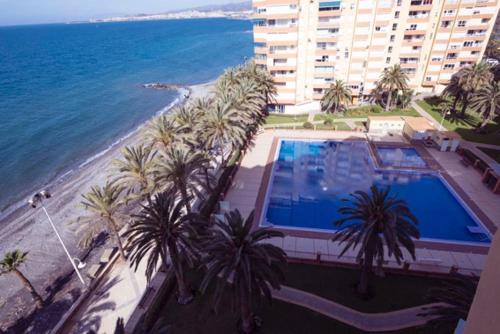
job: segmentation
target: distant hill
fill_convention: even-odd
[[[180,10],[176,11],[179,12],[189,10],[193,10],[203,12],[221,11],[226,12],[248,11],[252,10],[252,1],[245,1],[243,2],[231,3],[219,5],[208,5],[187,9]]]

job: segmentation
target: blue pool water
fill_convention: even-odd
[[[370,185],[391,186],[391,193],[401,199],[405,200],[419,221],[419,228],[422,238],[469,242],[490,242],[485,235],[471,234],[466,226],[478,226],[476,222],[456,199],[437,175],[428,173],[392,170],[388,171],[374,170],[366,142],[319,142],[294,141],[282,140],[275,166],[268,195],[268,202],[265,221],[276,226],[325,230],[335,230],[334,221],[340,218],[338,208],[347,204],[341,200],[347,198],[349,194],[357,190],[369,191]]]
[[[427,166],[426,162],[425,162],[414,148],[387,147],[376,146],[378,147],[376,149],[381,161],[383,166],[402,167],[407,167],[426,168]]]

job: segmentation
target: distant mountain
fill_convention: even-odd
[[[153,14],[147,14],[143,13],[132,15],[110,17],[102,19],[92,19],[88,22],[112,22],[135,21],[158,20],[180,19],[201,18],[216,18],[225,17],[239,19],[249,19],[252,12],[252,1],[245,1],[243,2],[231,3],[219,5],[209,5],[192,8]]]

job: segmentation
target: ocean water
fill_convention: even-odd
[[[141,88],[143,83],[158,82],[188,85],[202,83],[215,79],[227,67],[237,65],[253,55],[251,25],[250,21],[220,19],[113,23],[0,27],[0,216],[11,208],[13,203],[25,198],[32,192],[88,161],[170,104],[178,97],[178,92]]]

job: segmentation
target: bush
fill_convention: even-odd
[[[378,113],[382,112],[382,107],[379,105],[372,105],[370,109],[370,111],[374,113]]]
[[[326,126],[330,126],[333,125],[333,121],[331,119],[327,119],[322,123]]]
[[[313,129],[314,127],[314,125],[310,122],[305,122],[303,125],[304,128],[307,129]]]

